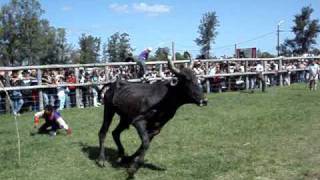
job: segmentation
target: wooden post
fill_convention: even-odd
[[[110,81],[109,72],[109,68],[106,64],[104,71],[105,71],[105,82],[109,82]]]
[[[5,106],[6,112],[10,112],[8,113],[12,112],[10,110],[10,106],[11,108],[10,102],[8,98],[5,98]],[[10,79],[8,71],[5,71],[5,78],[6,80],[5,87],[10,87]],[[10,93],[9,94],[10,96]],[[13,112],[13,109],[12,110]]]
[[[228,78],[228,91],[232,90],[231,89],[231,76],[226,77]],[[230,71],[230,64],[228,59],[227,64],[227,72],[229,75]]]
[[[42,89],[39,89],[38,93],[39,99],[39,110],[43,110],[44,109],[43,98],[43,94]],[[38,85],[42,85],[42,73],[41,69],[37,69],[37,75]]]
[[[246,75],[245,79],[246,85],[246,90],[248,90],[250,85],[249,84],[249,75]],[[249,68],[248,65],[248,61],[245,61],[245,72],[248,72]]]
[[[204,74],[208,75],[209,73],[209,62],[206,62],[206,73]]]
[[[160,76],[163,72],[163,64],[160,64],[159,67],[159,74]]]
[[[263,73],[263,78],[265,89],[268,87],[266,83],[267,83],[268,77],[268,75],[264,75]],[[267,62],[265,59],[263,62],[263,71],[266,72],[267,72],[267,68],[266,70],[267,66],[267,64],[266,66]]]
[[[263,83],[261,82],[265,79],[264,78],[263,72],[262,72],[261,73],[261,77],[259,74],[258,77],[260,76],[261,78],[261,80],[259,82],[259,88],[262,89]],[[263,67],[263,71],[265,70],[265,68],[264,61],[260,60],[260,62]]]
[[[288,84],[290,87],[291,83],[291,71],[289,70],[287,71],[288,75]]]
[[[207,93],[210,93],[210,79],[208,78],[206,78],[206,81]],[[209,62],[206,62],[206,73],[204,74],[208,75],[209,73]]]
[[[78,86],[76,89],[76,102],[77,108],[80,108],[81,104],[81,102],[80,102],[82,98],[80,96],[80,90]],[[79,83],[79,68],[78,67],[76,68],[75,69],[76,83]]]
[[[175,44],[176,43],[172,42],[172,60],[175,61],[176,61],[175,50]]]
[[[280,71],[282,70],[282,65],[283,61],[282,63],[283,58],[281,57],[280,56],[279,63],[279,67],[278,65],[279,71],[279,79],[280,83],[279,81],[281,87],[282,85],[283,87],[283,75]]]
[[[208,77],[206,80],[206,85],[207,91],[206,89],[207,93],[210,93],[210,82]]]

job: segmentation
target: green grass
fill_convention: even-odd
[[[276,179],[283,180],[320,178],[320,114],[319,110],[320,102],[320,92],[309,92],[304,85],[294,85],[290,87],[268,89],[267,93],[256,92],[252,94],[235,92],[209,95],[210,104],[206,107],[202,108],[192,105],[187,105],[180,108],[176,115],[153,141],[146,157],[149,166],[140,169],[136,175],[136,179],[165,179],[232,179],[254,179],[259,180]],[[110,164],[103,169],[98,167],[95,162],[98,155],[98,138],[97,134],[102,121],[103,108],[91,108],[87,109],[72,109],[61,112],[73,129],[73,134],[69,137],[61,134],[53,138],[45,135],[30,136],[33,124],[32,113],[24,114],[18,118],[21,138],[21,165],[17,166],[17,141],[14,120],[12,116],[5,115],[0,117],[0,179],[31,179],[97,179],[125,179],[127,175],[124,168],[115,168]],[[140,141],[134,129],[123,132],[122,139],[128,153],[133,153],[139,145]],[[115,155],[115,146],[109,131],[106,143],[110,154]],[[155,170],[154,166],[167,169],[165,171]],[[111,128],[115,127],[118,121],[117,116]]]

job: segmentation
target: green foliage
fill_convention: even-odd
[[[159,179],[167,180],[220,179],[238,179],[242,180],[255,179],[279,179],[283,180],[302,179],[317,179],[320,172],[320,140],[319,105],[320,91],[311,92],[306,89],[304,84],[281,88],[269,88],[267,93],[256,92],[252,94],[234,92],[208,95],[209,103],[207,107],[198,107],[194,105],[186,105],[180,108],[174,118],[164,127],[159,135],[154,138],[146,155],[146,166],[141,168],[136,175],[136,179],[142,180]],[[1,136],[0,141],[0,179],[15,179],[19,180],[48,179],[54,180],[63,179],[95,179],[99,180],[108,179],[123,179],[127,177],[125,169],[112,166],[108,161],[105,168],[98,167],[95,161],[99,155],[98,144],[98,132],[102,123],[103,113],[103,108],[87,108],[83,109],[72,109],[61,111],[62,116],[73,129],[73,134],[67,137],[63,131],[54,138],[44,135],[29,136],[33,123],[33,113],[27,113],[18,117],[21,140],[22,155],[21,166],[17,166],[17,150],[15,125],[11,115],[0,115],[1,124],[0,129]],[[128,154],[132,153],[140,146],[140,141],[135,129],[132,127],[121,135],[121,139]],[[111,132],[119,123],[117,115],[110,128],[105,142],[110,161],[116,163],[116,147],[113,141]],[[154,167],[166,168],[165,171],[158,170]]]
[[[169,54],[170,56],[170,49],[167,47],[159,47],[155,52],[154,59],[158,61],[167,61],[168,59]]]
[[[110,62],[124,62],[127,57],[132,56],[132,52],[133,50],[131,47],[130,43],[130,39],[129,34],[125,33],[120,34],[118,31],[117,33],[113,34],[108,40],[108,44],[104,46],[104,50],[103,51],[105,55],[107,55]]]
[[[216,15],[216,12],[208,12],[204,14],[200,22],[199,28],[198,30],[199,36],[195,41],[197,45],[201,47],[201,55],[202,55],[206,58],[210,58],[210,51],[212,47],[212,43],[213,45],[215,43],[215,39],[218,33],[217,30],[218,25],[219,27],[219,22]]]
[[[260,58],[273,58],[276,56],[268,52],[262,52],[259,50],[257,50],[257,57]]]
[[[67,63],[66,56],[68,52],[68,45],[65,38],[65,29],[56,29],[50,26],[49,22],[41,17],[44,12],[41,8],[41,6],[38,0],[11,0],[9,3],[2,6],[0,12],[0,56],[2,60],[1,64],[6,66],[43,64],[58,63]]]
[[[79,40],[80,52],[80,62],[78,63],[85,64],[91,63],[95,63],[99,62],[99,57],[100,45],[101,41],[100,38],[89,35],[82,34],[82,35]]]
[[[292,30],[295,35],[296,36],[292,39],[286,39],[284,43],[280,46],[280,50],[283,56],[284,55],[301,55],[305,53],[309,53],[313,51],[313,45],[317,44],[316,43],[316,39],[320,30],[319,19],[311,19],[311,15],[314,11],[313,8],[309,7],[303,7],[300,14],[295,15],[295,17],[293,21],[295,25],[292,28]]]

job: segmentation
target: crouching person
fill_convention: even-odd
[[[63,119],[59,112],[55,111],[52,105],[47,105],[43,111],[37,112],[34,116],[34,127],[37,128],[39,124],[40,120],[40,118],[44,118],[45,119],[45,123],[38,129],[38,133],[41,134],[49,134],[53,136],[55,136],[57,132],[58,129],[64,129],[69,136],[72,132],[71,129]]]

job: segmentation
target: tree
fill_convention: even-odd
[[[286,39],[284,43],[280,46],[280,50],[282,55],[301,55],[305,53],[310,53],[315,48],[312,46],[316,44],[316,39],[320,30],[319,20],[317,19],[311,19],[311,14],[312,14],[314,10],[310,7],[303,7],[300,14],[295,15],[295,17],[293,21],[295,25],[292,27],[292,31],[295,35],[296,36],[292,39]]]
[[[108,58],[110,62],[123,62],[128,56],[132,56],[131,52],[134,50],[131,48],[129,34],[125,33],[120,34],[119,32],[115,32],[108,40],[108,42],[107,46],[106,51],[108,55]]]
[[[263,52],[259,55],[257,56],[260,58],[273,58],[276,56],[268,52]]]
[[[52,27],[47,20],[41,20],[40,23],[40,30],[41,30],[40,34],[41,38],[40,39],[38,51],[39,59],[39,64],[64,64],[71,63],[71,45],[67,43],[65,29],[61,28],[55,29],[57,28]]]
[[[155,55],[153,60],[167,61],[168,59],[169,54],[170,56],[170,49],[167,47],[160,48],[160,47],[156,50]]]
[[[183,55],[181,53],[177,52],[175,53],[176,59],[177,60],[184,60],[185,59]]]
[[[108,40],[107,50],[109,62],[118,62],[119,60],[119,56],[118,52],[119,48],[119,42],[120,36],[119,32],[117,32],[110,36],[110,38]]]
[[[0,56],[2,60],[2,64],[6,66],[43,64],[64,63],[67,61],[66,56],[69,48],[65,36],[66,34],[64,28],[57,29],[51,26],[50,25],[48,20],[40,18],[44,12],[38,0],[11,0],[9,3],[2,6],[0,12]]]
[[[40,47],[39,44],[41,36],[40,35],[40,17],[44,12],[41,8],[40,3],[36,0],[31,0],[27,1],[23,0],[12,0],[11,2],[1,7],[0,18],[0,27],[1,31],[0,35],[1,49],[1,55],[6,65],[20,65],[24,64],[29,65],[38,63],[40,51],[39,50]]]
[[[212,44],[216,43],[215,42],[215,39],[218,33],[217,30],[216,30],[219,25],[219,21],[218,20],[215,12],[208,12],[204,14],[200,22],[199,28],[198,30],[199,36],[195,41],[197,45],[201,47],[200,53],[206,58],[210,58],[210,52]]]
[[[130,45],[130,41],[129,34],[125,33],[123,33],[120,35],[119,48],[119,55],[120,61],[124,61],[128,56],[132,56],[131,51],[132,53],[132,49]]]
[[[57,61],[59,64],[63,64],[70,63],[71,61],[70,56],[71,58],[71,45],[67,43],[66,34],[66,32],[64,28],[58,28],[56,31],[56,44],[55,44],[57,55]]]
[[[102,49],[102,55],[101,62],[107,63],[108,61],[108,44],[106,43],[104,43]]]
[[[260,58],[273,58],[276,56],[268,52],[261,52],[258,48],[257,53],[257,57]]]
[[[79,40],[80,50],[80,63],[83,64],[90,63],[94,63],[99,62],[98,56],[99,58],[100,45],[101,41],[100,38],[94,37],[90,35],[88,35],[82,34],[82,35]]]

